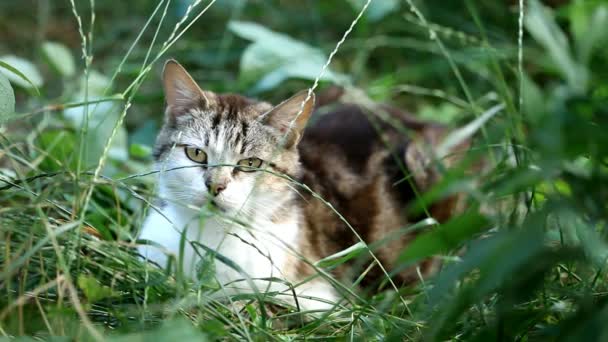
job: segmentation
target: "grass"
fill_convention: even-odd
[[[28,58],[44,77],[44,83],[34,90],[11,79],[17,99],[17,112],[0,114],[0,335],[45,338],[57,336],[81,340],[173,339],[252,340],[605,340],[608,336],[604,323],[608,319],[606,265],[608,246],[606,239],[608,156],[608,74],[604,71],[608,56],[602,49],[608,37],[595,29],[608,23],[608,7],[599,1],[566,1],[551,8],[534,0],[507,5],[464,1],[465,6],[438,1],[415,2],[337,1],[291,3],[275,2],[177,1],[135,1],[126,3],[41,1],[33,18],[20,3],[0,4],[0,27],[8,37],[0,46],[0,59],[9,53]],[[474,126],[479,131],[465,161],[483,164],[482,171],[467,176],[459,169],[447,171],[443,180],[405,211],[423,210],[433,200],[457,191],[467,194],[468,210],[444,225],[436,225],[430,217],[402,230],[426,229],[400,255],[403,268],[430,255],[445,260],[438,275],[407,287],[386,284],[389,290],[374,294],[337,282],[347,299],[327,313],[301,315],[292,310],[258,302],[280,304],[278,297],[257,294],[232,296],[226,301],[211,300],[210,293],[218,288],[210,271],[196,283],[141,261],[134,249],[137,233],[155,192],[150,150],[161,117],[162,97],[158,85],[159,63],[168,56],[178,57],[211,90],[247,93],[275,102],[302,88],[339,83],[364,107],[384,100],[455,127]],[[316,69],[264,90],[257,82],[269,73],[285,70],[284,52],[274,46],[275,31],[288,35],[281,43],[308,42],[299,55],[287,57],[289,63],[325,56]],[[67,74],[49,67],[58,60],[35,49],[46,40],[61,41],[80,63],[79,73]],[[251,42],[228,28],[227,19],[263,23],[265,42]],[[360,243],[344,254],[364,260],[379,246]],[[272,64],[252,65],[246,62],[261,50],[274,57]],[[17,78],[30,78],[25,65],[0,66],[2,70],[18,69]],[[345,260],[331,257],[318,264],[324,272]],[[362,277],[373,267],[360,260]],[[305,184],[293,183],[303,191],[309,191]],[[393,122],[381,112],[377,119]],[[24,40],[21,31],[34,38]],[[60,35],[51,30],[64,27]],[[241,311],[230,310],[234,302]]]

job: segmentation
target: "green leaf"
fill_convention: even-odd
[[[200,330],[213,337],[223,337],[228,335],[228,333],[224,327],[224,324],[220,320],[216,319],[211,319],[209,318],[200,322]]]
[[[31,85],[31,89],[33,89],[36,94],[36,95],[40,96],[40,93],[38,89],[25,75],[15,68],[5,62],[4,62],[0,60],[0,68],[3,68],[11,72],[21,78],[26,82],[27,82]]]
[[[542,118],[545,111],[545,103],[544,96],[540,88],[528,75],[525,71],[522,79],[522,87],[523,107],[523,114],[534,122],[538,122]]]
[[[362,242],[359,242],[341,251],[324,258],[316,262],[315,265],[319,267],[325,268],[334,267],[342,264],[358,256],[369,248]]]
[[[206,288],[213,289],[219,289],[220,287],[216,279],[216,275],[215,258],[209,254],[205,254],[201,259],[196,265],[197,278],[199,286]]]
[[[608,38],[605,33],[608,26],[608,7],[605,2],[580,0],[574,0],[566,8],[568,16],[570,29],[573,37],[576,48],[577,58],[582,65],[588,66],[593,50],[606,45]]]
[[[130,145],[129,152],[130,156],[135,158],[144,159],[150,157],[152,153],[152,149],[149,146],[135,143]]]
[[[74,75],[76,70],[75,63],[73,56],[68,48],[62,44],[59,43],[46,41],[42,45],[42,52],[46,58],[51,67],[64,77],[70,77]]]
[[[55,170],[68,168],[72,170],[76,169],[76,161],[72,157],[76,154],[74,148],[76,145],[76,138],[73,132],[65,129],[57,130],[53,130],[47,129],[38,136],[38,143],[41,149],[46,152],[45,157],[42,162],[42,168],[46,170]]]
[[[573,60],[570,47],[566,36],[557,24],[551,12],[537,0],[530,0],[528,3],[528,13],[525,19],[525,26],[533,38],[546,49],[553,62],[567,82],[570,88],[577,92],[583,92],[587,89],[588,75],[587,70]]]
[[[504,230],[469,244],[466,253],[462,257],[461,262],[451,264],[442,271],[435,281],[435,285],[429,292],[429,310],[435,309],[436,315],[433,319],[434,324],[431,329],[434,336],[429,340],[442,340],[445,333],[457,322],[465,310],[475,303],[480,301],[490,293],[503,286],[519,286],[522,282],[530,279],[538,272],[537,268],[548,269],[554,261],[550,260],[540,259],[539,255],[548,250],[544,246],[544,232],[543,228],[545,217],[542,212],[528,217],[523,229],[511,231]],[[480,276],[468,278],[471,272],[479,272]],[[451,295],[455,289],[457,294]]]
[[[106,298],[112,297],[116,295],[110,287],[100,284],[96,278],[92,276],[82,274],[79,275],[77,280],[78,286],[84,293],[86,297],[90,303],[94,303]]]
[[[275,32],[255,23],[236,21],[231,21],[228,26],[231,31],[238,36],[253,42],[246,49],[241,58],[240,66],[241,70],[241,77],[247,80],[254,80],[258,82],[254,87],[254,91],[263,91],[275,88],[288,78],[297,78],[314,80],[320,75],[327,58],[321,50],[283,34]],[[335,82],[342,82],[346,76],[335,73],[328,69],[320,79]]]
[[[193,324],[184,319],[175,319],[171,320],[165,320],[162,325],[156,329],[113,337],[106,340],[116,342],[147,341],[198,341],[203,342],[208,340],[206,336],[192,325]]]
[[[562,221],[562,227],[567,230],[575,230],[577,237],[584,252],[587,257],[598,269],[602,269],[605,267],[608,260],[608,245],[595,228],[578,215],[570,211],[560,213],[560,221]]]
[[[380,20],[392,12],[396,11],[400,5],[400,1],[396,0],[382,0],[380,1],[372,1],[369,5],[365,13],[367,17],[371,22],[375,22]],[[355,11],[359,12],[363,7],[366,4],[367,0],[349,0],[350,3]]]
[[[64,116],[69,119],[75,128],[80,129],[84,123],[88,121],[88,130],[85,138],[87,146],[85,161],[87,165],[98,162],[107,141],[112,134],[115,125],[120,116],[121,112],[123,108],[120,104],[101,100],[105,99],[104,94],[109,91],[110,79],[104,75],[94,70],[89,73],[88,82],[88,92],[85,92],[85,77],[81,79],[81,87],[76,94],[73,95],[72,100],[77,103],[84,102],[86,93],[86,98],[88,105],[73,106],[64,110]],[[121,125],[115,133],[109,152],[109,157],[115,160],[124,161],[128,159],[127,133],[125,127]]]
[[[14,113],[15,109],[15,99],[14,92],[7,78],[0,74],[0,118],[10,114]]]
[[[523,191],[527,191],[532,187],[551,177],[552,175],[549,171],[540,169],[537,167],[526,166],[509,170],[496,179],[494,182],[487,185],[487,189],[491,189],[493,198],[498,198],[519,193]]]
[[[451,103],[447,102],[441,102],[439,105],[429,104],[422,105],[417,111],[417,116],[422,119],[431,120],[440,123],[449,124],[457,122],[458,119],[462,117],[463,113],[463,109]]]
[[[37,89],[43,85],[43,78],[37,67],[32,63],[22,58],[12,55],[0,56],[0,64],[3,68],[0,71],[2,73],[14,84],[27,89],[34,88],[37,93]]]
[[[605,4],[595,6],[579,1],[573,6],[586,14],[584,17],[584,23],[577,25],[572,25],[578,54],[580,62],[584,65],[588,65],[594,49],[605,45],[608,40],[606,36],[606,31],[608,28],[608,6]]]
[[[399,263],[405,265],[415,261],[423,259],[442,252],[446,252],[458,246],[464,241],[487,228],[489,223],[485,217],[476,212],[468,212],[449,221],[428,232],[418,236],[399,256]]]
[[[490,119],[505,108],[503,104],[498,104],[489,109],[472,121],[459,129],[454,130],[444,138],[441,144],[437,147],[435,151],[438,158],[442,158],[452,153],[454,147],[455,147],[462,143],[471,137]]]

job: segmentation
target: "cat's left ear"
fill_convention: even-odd
[[[315,95],[307,90],[303,90],[287,100],[281,103],[259,118],[265,124],[275,128],[285,135],[285,140],[284,147],[287,148],[297,145],[303,135],[303,131],[314,109]]]
[[[208,106],[212,94],[201,89],[187,71],[177,61],[170,59],[165,64],[163,72],[163,84],[168,112],[175,117],[186,113],[187,110],[195,106]]]

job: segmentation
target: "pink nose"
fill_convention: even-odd
[[[214,196],[218,196],[222,191],[226,189],[226,184],[224,183],[213,183],[209,181],[208,181],[205,183],[209,191],[209,193],[213,195]]]

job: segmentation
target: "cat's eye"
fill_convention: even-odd
[[[264,161],[258,158],[246,158],[248,159],[243,159],[239,161],[238,161],[237,165],[238,165],[237,169],[240,171],[247,172],[252,172],[257,171],[257,170],[262,164],[263,162]]]
[[[204,164],[208,163],[207,162],[207,155],[203,150],[193,147],[185,147],[185,152],[187,157],[191,160],[197,163]]]

